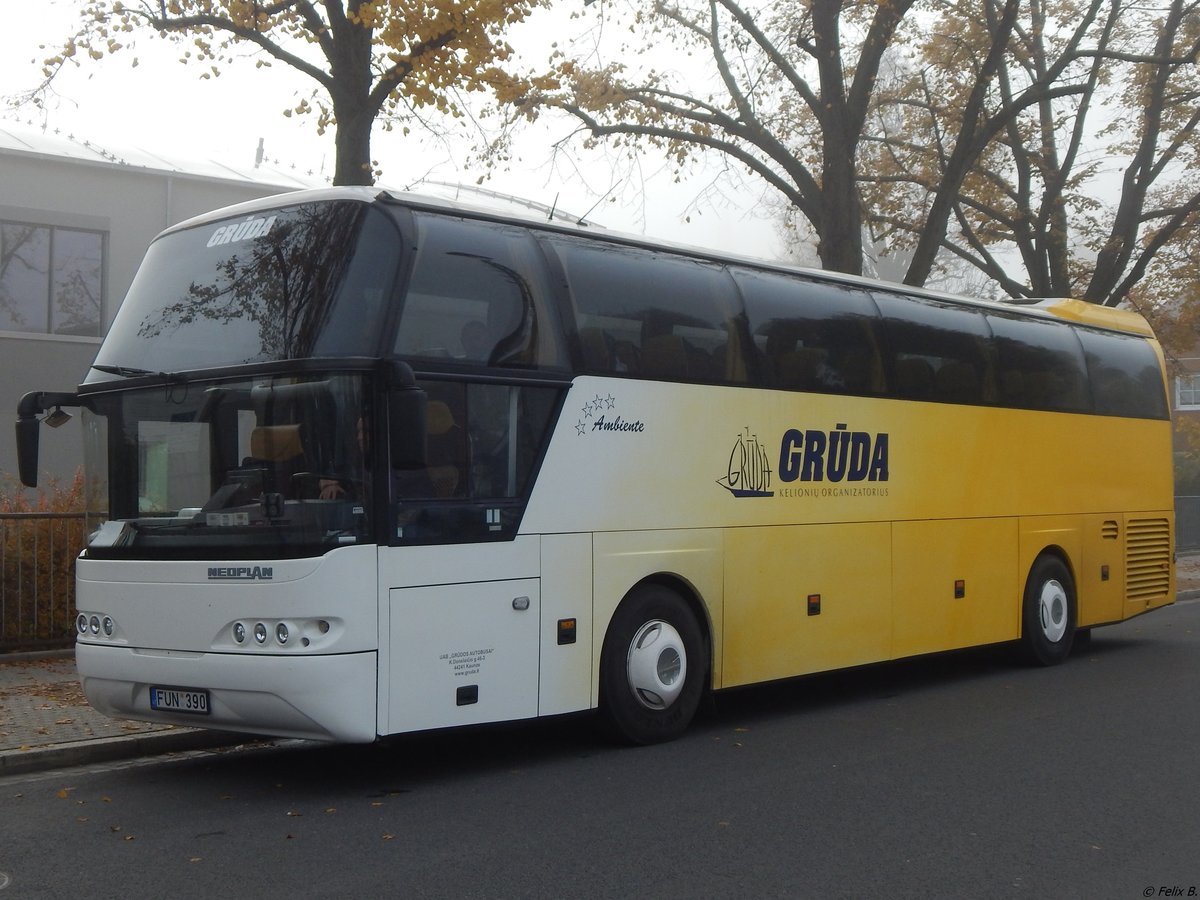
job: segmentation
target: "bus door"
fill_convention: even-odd
[[[426,463],[421,469],[392,472],[391,526],[394,546],[381,550],[381,586],[387,590],[389,658],[381,663],[381,694],[387,691],[390,728],[397,731],[533,717],[538,711],[540,600],[540,553],[538,539],[517,536],[528,493],[529,480],[559,402],[560,390],[556,387],[432,378],[419,382],[426,396]]]
[[[538,578],[504,578],[496,580],[392,589],[389,598],[390,623],[388,693],[389,731],[396,732],[535,717],[538,709],[539,637],[540,602]],[[505,576],[522,570],[520,557],[526,555],[523,548],[516,554],[487,555]],[[531,539],[526,545],[535,552],[529,561],[536,564],[537,541]],[[488,549],[517,549],[509,545],[490,545]],[[412,559],[428,555],[417,549]]]

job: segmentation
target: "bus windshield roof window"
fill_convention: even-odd
[[[171,232],[152,243],[96,361],[100,364],[157,371],[177,371],[315,356],[378,356],[384,310],[400,254],[399,234],[393,223],[381,212],[354,201],[303,204]]]
[[[205,382],[165,390],[161,387],[98,394],[85,414],[86,431],[103,439],[86,441],[88,471],[108,473],[111,526],[96,532],[88,551],[93,556],[213,557],[317,555],[333,547],[370,540],[372,519],[369,393],[369,376],[327,373]]]

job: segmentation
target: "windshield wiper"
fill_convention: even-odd
[[[141,368],[113,365],[93,364],[91,368],[105,373],[127,378],[150,376],[158,376],[168,380],[181,380],[181,376],[175,373],[160,371],[153,371]]]

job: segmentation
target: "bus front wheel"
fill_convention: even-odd
[[[1055,665],[1064,661],[1070,652],[1076,628],[1076,600],[1073,582],[1068,568],[1058,557],[1044,554],[1036,560],[1029,574],[1024,593],[1022,621],[1022,644],[1027,658],[1033,663],[1044,666]]]
[[[635,744],[651,744],[675,739],[685,731],[697,709],[702,695],[707,668],[703,635],[692,611],[678,594],[665,586],[650,584],[639,587],[621,603],[609,626],[601,656],[601,709],[608,723],[619,737]]]

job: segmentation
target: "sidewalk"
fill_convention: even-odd
[[[72,649],[42,653],[0,654],[0,776],[155,754],[178,752],[253,741],[252,736],[158,724],[111,719],[89,707],[79,683]]]
[[[110,719],[92,709],[87,703],[77,677],[72,650],[48,653],[0,655],[0,776],[121,759],[254,742],[253,736],[166,725]],[[1200,551],[1179,556],[1177,571],[1178,600],[1200,600]]]

